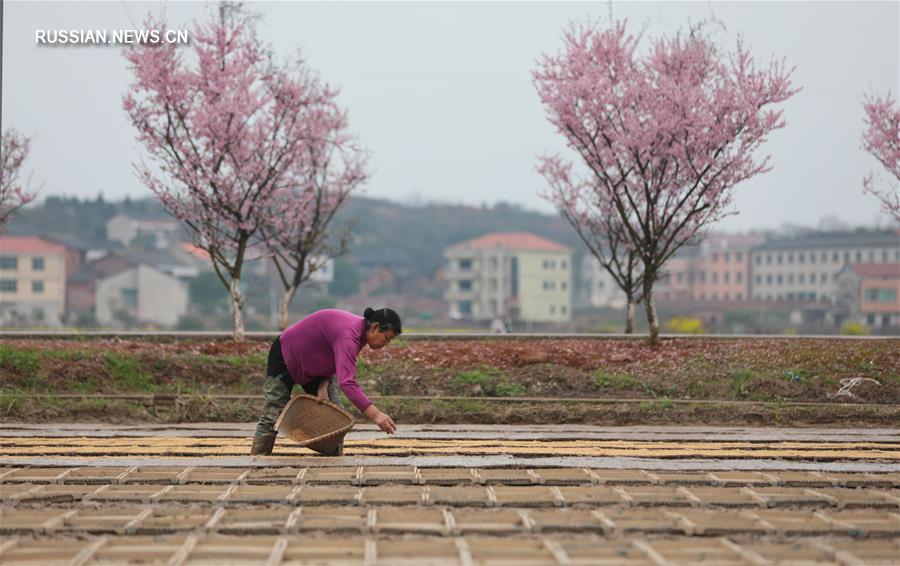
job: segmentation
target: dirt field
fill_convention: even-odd
[[[658,423],[816,425],[886,425],[900,419],[900,339],[690,338],[665,340],[656,348],[637,340],[567,338],[420,339],[402,338],[381,352],[364,351],[358,366],[358,379],[366,391],[396,417],[408,423],[540,423],[643,424]],[[241,421],[254,419],[258,410],[268,342],[260,340],[236,344],[225,339],[15,339],[5,339],[0,349],[0,420],[8,422],[83,420],[114,422],[137,418],[149,422]],[[864,378],[848,395],[837,395],[847,379]],[[142,395],[146,400],[113,399],[112,395]],[[230,401],[222,395],[248,395],[254,397]]]
[[[281,440],[272,457],[247,457],[251,425],[119,426],[71,425],[8,425],[0,430],[0,560],[3,564],[104,563],[140,560],[146,564],[567,564],[774,563],[895,564],[900,552],[900,432],[888,429],[780,429],[673,427],[406,426],[396,438],[387,438],[372,427],[360,426],[348,435],[344,458],[325,458]]]

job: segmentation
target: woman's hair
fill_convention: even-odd
[[[401,321],[399,316],[394,310],[387,308],[381,308],[376,310],[371,308],[366,308],[363,315],[368,326],[377,322],[382,332],[392,330],[398,335],[402,333],[401,326]]]

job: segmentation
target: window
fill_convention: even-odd
[[[560,308],[561,315],[562,314],[566,314],[567,310],[567,307],[564,305],[563,304]]]
[[[472,281],[470,280],[459,280],[458,285],[459,291],[465,292],[473,290],[472,289]]]
[[[0,256],[0,269],[5,270],[17,270],[17,257],[11,256]]]
[[[498,267],[498,259],[495,257],[491,257],[489,263],[491,271],[496,271]]]
[[[36,281],[32,281],[32,292],[36,294],[40,294],[44,292],[44,282],[41,280],[34,280]]]
[[[715,291],[713,294],[712,292],[712,300],[717,301],[718,299],[718,295]]]
[[[459,270],[463,271],[467,271],[471,269],[472,267],[472,261],[469,259],[462,259],[458,261]]]
[[[787,278],[788,285],[789,284],[793,284],[794,282],[794,276],[793,274],[789,274]]]
[[[742,260],[742,252],[737,252],[735,255],[735,261],[737,262],[741,262]]]
[[[555,314],[556,308],[554,305],[550,305],[549,310],[550,314],[553,315]]]
[[[783,276],[780,274],[778,274],[776,279],[777,285],[782,285],[783,283]]]
[[[857,251],[856,254],[856,262],[858,263],[862,262],[862,253],[861,251]]]
[[[567,290],[567,282],[561,282],[560,287],[563,291]]]
[[[598,289],[603,289],[605,285],[603,280],[599,280],[601,281],[598,281],[598,286],[597,284]]]
[[[726,292],[724,295],[724,300],[728,301],[729,299],[730,301],[730,293]]]
[[[44,271],[44,258],[40,257],[32,258],[32,271]]]
[[[844,262],[845,264],[849,264],[850,262],[850,253],[848,252],[844,252]]]
[[[762,278],[760,275],[756,275],[755,278],[755,283],[756,285],[760,285],[762,282]]]
[[[798,255],[798,263],[802,264],[805,263],[805,254],[801,253],[799,254]]]
[[[828,280],[828,276],[827,273],[822,273],[820,279],[820,281],[822,285],[826,285]]]
[[[736,280],[738,283],[742,283],[742,272],[738,271],[740,272],[736,272]]]
[[[773,277],[771,274],[767,274],[766,277],[766,282],[769,286],[770,285],[773,283]]]
[[[718,259],[718,255],[717,253],[713,253],[711,256],[711,260],[712,262],[716,262]]]
[[[562,260],[560,264],[561,269],[563,269],[563,270],[567,269],[567,262],[566,260]]]
[[[767,265],[771,265],[772,263],[772,258],[771,254],[767,254],[766,257],[766,261]]]
[[[543,262],[543,268],[546,269],[553,269],[557,266],[555,260],[549,260],[545,259]]]
[[[814,253],[810,253],[809,259],[810,261],[810,263],[816,263],[816,253],[812,252]]]
[[[787,263],[792,264],[793,264],[794,260],[794,258],[793,254],[788,254],[787,259]]]
[[[810,283],[812,284],[816,283],[816,273],[811,273],[810,276]]]
[[[874,250],[869,250],[869,254],[868,254],[870,263],[875,261],[875,254]]]
[[[490,279],[489,282],[489,288],[491,292],[496,292],[498,289],[498,283],[496,279]]]
[[[755,262],[757,265],[761,265],[762,261],[762,256],[758,255],[755,258]]]
[[[726,253],[723,254],[723,261],[725,262],[729,262],[730,258],[730,254],[726,252]]]
[[[820,256],[821,262],[822,263],[826,263],[827,261],[827,252],[822,251]]]
[[[787,293],[787,301],[788,299],[790,301],[794,299],[794,293],[789,293],[791,292]]]
[[[804,284],[805,282],[805,275],[801,273],[801,274],[798,275],[798,283],[800,284]]]
[[[137,306],[137,288],[122,288],[121,291],[123,303],[127,306],[133,307]]]
[[[683,278],[683,273],[679,272],[675,274],[675,279],[676,283],[681,283]]]
[[[887,262],[888,260],[888,252],[887,250],[883,250],[882,255],[882,262]]]
[[[884,302],[889,303],[897,301],[897,293],[896,289],[880,288],[882,289],[872,288],[866,289],[865,296],[867,302]]]
[[[0,292],[4,292],[17,293],[17,280],[11,279],[0,279]]]
[[[730,281],[730,274],[729,272],[725,272],[724,275],[724,281],[725,283],[729,283]]]
[[[833,263],[837,263],[839,260],[839,256],[838,252],[833,252],[832,255],[832,261]]]
[[[782,260],[783,258],[782,254],[777,254],[776,259],[777,264],[782,264]]]
[[[718,274],[717,272],[713,272],[711,275],[711,279],[712,283],[717,283],[718,281]]]
[[[741,294],[740,292],[736,294],[736,300],[740,301],[741,299],[742,301],[742,292]]]
[[[458,303],[459,309],[460,314],[465,315],[470,315],[472,311],[471,302],[464,301]]]
[[[705,274],[706,273],[702,271],[700,272],[699,273],[699,279],[700,283],[705,283],[705,278],[706,280]]]

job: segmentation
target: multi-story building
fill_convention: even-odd
[[[836,323],[855,322],[865,324],[874,330],[900,327],[900,263],[862,263],[845,266],[838,275],[837,285],[838,291],[836,306]]]
[[[144,238],[157,249],[167,249],[178,241],[180,226],[178,222],[170,218],[140,218],[118,213],[108,221],[106,225],[108,240],[120,242],[126,246],[133,244],[135,240]]]
[[[755,247],[763,243],[764,237],[751,234],[739,235],[712,234],[700,246],[700,250],[692,264],[693,280],[690,284],[693,299],[699,301],[742,301],[750,298],[751,272],[750,252]]]
[[[815,233],[792,238],[772,239],[752,250],[751,268],[752,276],[751,286],[753,299],[760,300],[811,301],[833,302],[836,298],[838,274],[847,266],[855,264],[900,262],[900,232],[886,230],[879,231],[835,232]]]
[[[612,276],[593,255],[585,255],[581,263],[580,305],[591,307],[604,307],[618,309],[626,307],[626,296]]]
[[[560,244],[529,233],[518,232],[514,233],[492,233],[454,245],[446,249],[444,255],[448,262],[446,277],[448,285],[444,298],[449,304],[449,313],[452,318],[474,320],[488,320],[499,318],[536,322],[563,322],[571,319],[572,271],[572,254],[570,249]]]
[[[96,282],[96,293],[95,314],[97,323],[103,326],[126,327],[137,325],[154,325],[166,327],[176,326],[180,317],[187,312],[188,300],[188,286],[186,282],[173,275],[146,263],[136,264],[102,278]]]
[[[35,237],[0,237],[0,325],[35,325],[60,326],[65,308],[66,248],[59,244]]]

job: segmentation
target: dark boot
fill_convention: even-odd
[[[277,433],[273,432],[260,435],[254,437],[250,455],[271,455],[276,439]]]

